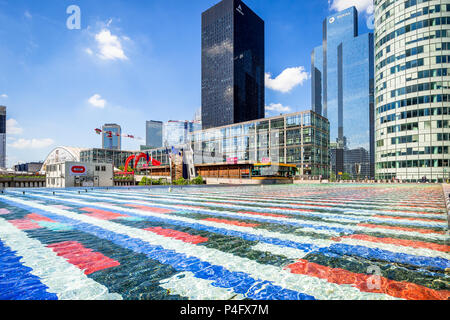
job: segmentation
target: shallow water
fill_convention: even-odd
[[[0,299],[221,299],[254,299],[258,300],[285,299],[450,299],[449,276],[450,261],[447,215],[442,187],[430,185],[304,185],[292,186],[179,188],[170,191],[166,188],[139,188],[50,190],[46,189],[10,190],[0,196]]]

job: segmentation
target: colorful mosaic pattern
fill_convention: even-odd
[[[305,185],[300,186],[228,187],[189,188],[175,189],[169,193],[167,189],[134,189],[56,190],[38,189],[22,191],[10,190],[0,195],[0,299],[153,299],[202,300],[253,299],[258,300],[371,299],[449,300],[450,253],[447,214],[442,187],[423,185]]]

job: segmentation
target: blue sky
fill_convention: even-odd
[[[145,120],[190,120],[201,105],[201,13],[219,0],[81,0],[0,0],[0,105],[7,105],[7,165],[11,166],[20,162],[44,160],[47,154],[56,146],[101,147],[101,138],[93,131],[104,123],[113,122],[120,124],[124,133],[145,137]],[[321,44],[323,19],[332,13],[355,4],[360,12],[360,33],[368,32],[367,20],[371,13],[371,0],[246,0],[246,4],[266,22],[266,94],[267,116],[310,109],[310,55],[313,48]],[[72,4],[81,8],[81,30],[69,30],[65,24],[70,15],[65,11]],[[144,142],[123,138],[123,149],[135,150]]]

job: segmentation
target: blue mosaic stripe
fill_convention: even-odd
[[[151,259],[155,260],[163,264],[171,265],[176,270],[180,272],[192,272],[195,277],[211,281],[213,286],[225,288],[232,288],[236,294],[246,294],[246,298],[260,300],[276,300],[280,299],[291,300],[316,300],[314,297],[303,293],[287,289],[274,285],[268,281],[259,281],[254,279],[244,272],[232,272],[222,267],[205,262],[195,257],[189,257],[184,254],[179,254],[172,250],[167,250],[160,246],[152,245],[144,241],[120,234],[117,234],[99,227],[65,217],[30,206],[17,203],[13,203],[18,207],[38,213],[59,222],[73,226],[75,229],[95,235],[99,238],[108,240],[120,246],[131,250],[138,253],[142,253]],[[13,204],[10,200],[0,199],[0,201]],[[265,288],[257,293],[258,289]]]
[[[31,268],[23,265],[20,261],[20,257],[16,256],[14,252],[0,241],[0,300],[56,300],[58,299],[56,294],[47,292],[48,287],[42,283],[38,277],[30,273],[32,270]]]
[[[180,213],[185,212],[189,213],[202,214],[212,216],[222,217],[227,217],[242,220],[250,220],[259,222],[264,223],[269,223],[282,225],[286,225],[298,227],[309,228],[319,230],[332,231],[345,234],[347,235],[356,233],[351,229],[340,227],[335,227],[321,226],[304,223],[301,222],[287,221],[281,218],[277,219],[265,217],[261,217],[250,215],[245,215],[245,217],[233,214],[232,212],[227,212],[227,214],[222,214],[218,212],[211,212],[206,209],[174,208],[167,206],[163,204],[148,205],[148,206],[165,209],[173,210]],[[109,199],[103,199],[101,200],[115,205],[116,201]],[[71,196],[78,197],[76,194],[71,194]],[[290,218],[295,220],[295,217]],[[104,210],[104,208],[98,208]]]
[[[411,255],[403,253],[396,253],[384,250],[344,244],[334,244],[329,247],[319,249],[319,252],[323,254],[331,254],[336,253],[342,256],[346,255],[349,256],[358,256],[366,259],[387,261],[395,263],[399,263],[421,267],[429,269],[430,268],[445,271],[446,268],[450,268],[450,264],[449,260],[439,257],[427,257]]]
[[[367,248],[367,247],[342,244],[336,244],[332,245],[328,248],[322,248],[312,244],[305,244],[292,241],[281,240],[277,238],[268,238],[247,233],[207,226],[195,223],[190,223],[172,220],[168,216],[167,218],[145,217],[149,221],[155,221],[166,222],[170,221],[171,224],[189,227],[194,229],[217,233],[229,236],[241,237],[245,240],[252,241],[258,241],[281,246],[299,249],[309,253],[319,252],[324,254],[329,253],[337,253],[341,255],[349,255],[358,256],[369,259],[374,259],[374,258],[392,263],[400,263],[422,267],[432,267],[438,270],[446,271],[444,270],[450,267],[449,260],[437,257],[433,258],[394,252],[378,249]],[[124,212],[117,210],[107,210],[109,211],[134,216],[135,214],[128,212]],[[70,200],[60,200],[66,202],[70,202]],[[96,207],[104,211],[105,208]],[[143,216],[136,215],[142,218]]]
[[[438,226],[432,223],[418,221],[406,220],[399,221],[387,218],[383,221],[380,220],[362,216],[341,215],[313,212],[303,213],[289,210],[266,208],[261,208],[251,207],[251,211],[266,213],[268,212],[282,214],[288,214],[296,216],[313,217],[324,219],[336,219],[340,220],[344,219],[352,221],[356,224],[364,222],[378,223],[387,223],[391,225],[412,226],[427,228],[441,229],[445,229],[445,226]],[[228,208],[238,210],[250,210],[249,206],[229,205],[225,204],[221,208]],[[95,195],[106,202],[118,202],[109,197],[99,194]],[[156,207],[177,210],[169,206],[172,204],[152,204],[152,206]],[[184,201],[186,205],[200,205],[192,201]],[[203,210],[198,208],[199,213],[203,211],[209,214],[208,209]],[[65,192],[77,198],[79,196],[70,192]],[[134,199],[125,198],[121,198],[122,201],[127,200],[131,201]],[[136,198],[135,196],[134,200],[145,201],[144,199]],[[207,206],[212,206],[214,205],[203,204]],[[177,204],[183,205],[183,203],[174,203]],[[120,194],[116,196],[120,199]],[[177,201],[183,202],[183,200],[179,200]]]
[[[270,238],[243,232],[208,226],[198,223],[190,223],[171,219],[170,216],[163,218],[148,216],[144,216],[129,212],[107,209],[107,211],[127,215],[144,219],[145,221],[162,222],[184,227],[188,227],[194,229],[223,235],[227,236],[238,237],[248,241],[263,242],[275,245],[293,248],[307,252],[316,251],[321,247],[311,244],[307,244],[275,238]],[[93,202],[89,207],[101,210],[106,210],[105,208],[96,206]],[[73,204],[70,200],[64,199],[58,199],[59,201]],[[9,200],[1,199],[1,200],[6,202]],[[19,207],[19,204],[13,204]]]

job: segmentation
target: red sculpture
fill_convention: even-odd
[[[160,162],[154,159],[147,154],[143,153],[140,153],[137,158],[135,155],[130,156],[126,161],[124,171],[119,173],[122,174],[128,175],[126,174],[134,175],[134,169],[132,172],[128,172],[128,168],[131,162],[134,160],[132,164],[132,168],[135,169],[141,159],[145,159],[147,162],[147,167],[151,159],[151,161],[153,166],[160,166],[161,164]]]

